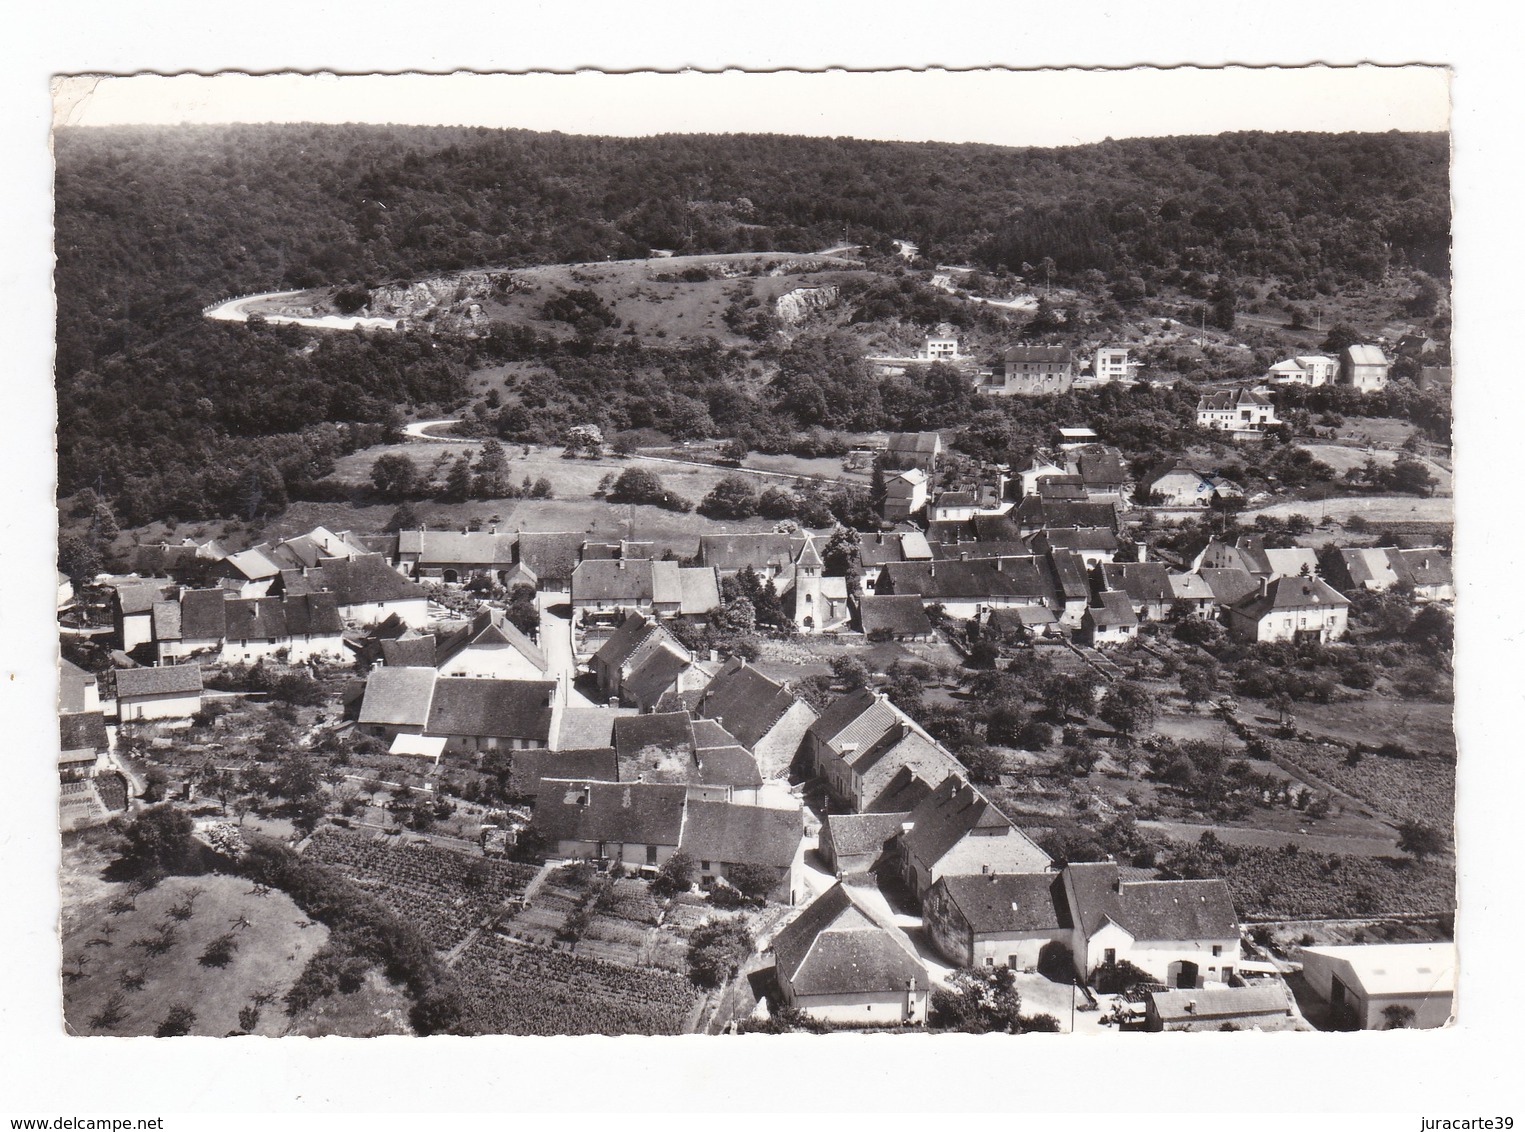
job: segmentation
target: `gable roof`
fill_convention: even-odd
[[[1290,994],[1285,985],[1278,981],[1244,986],[1211,985],[1190,990],[1148,991],[1148,998],[1156,1013],[1164,1022],[1175,1023],[1256,1014],[1290,1014]]]
[[[892,729],[869,747],[844,757],[859,777],[865,809],[885,809],[887,795],[899,796],[905,788],[908,775],[924,784],[927,792],[950,777],[964,774],[964,769],[951,754],[929,737],[903,724]]]
[[[252,548],[226,557],[223,561],[238,574],[251,581],[256,581],[277,576],[281,571],[280,566],[270,558],[259,548]]]
[[[934,562],[907,562],[886,564],[881,575],[881,589],[888,578],[887,594],[919,594],[927,601],[976,601],[994,598],[1009,598],[1030,596],[1048,597],[1052,587],[1038,570],[1029,569],[997,567],[991,560],[964,560],[946,559]]]
[[[480,679],[441,679],[436,681],[425,730],[427,734],[528,739],[549,742],[553,711],[555,681]]]
[[[771,569],[776,571],[793,563],[793,551],[789,535],[782,533],[702,535],[700,539],[699,559],[703,564],[724,571],[740,570],[749,565],[758,570]]]
[[[561,711],[556,746],[560,749],[589,749],[613,747],[613,724],[616,719],[637,714],[637,708],[597,707],[580,708],[568,706]]]
[[[1272,406],[1272,400],[1248,388],[1236,388],[1231,390],[1222,390],[1203,393],[1197,404],[1197,412],[1237,410],[1242,407],[1268,408]]]
[[[1176,600],[1201,600],[1212,601],[1216,597],[1206,578],[1199,574],[1170,574],[1171,597]]]
[[[84,711],[85,688],[98,686],[98,679],[95,674],[88,672],[64,658],[60,658],[59,666],[60,682],[59,711],[67,713]]]
[[[154,603],[161,600],[167,592],[173,592],[172,587],[150,582],[135,582],[116,585],[113,590],[116,603],[123,616],[138,614],[151,613]]]
[[[950,775],[911,811],[912,829],[902,836],[902,844],[909,855],[929,868],[934,866],[965,838],[978,832],[982,842],[988,837],[993,850],[1000,841],[1002,847],[1012,851],[1005,856],[1025,856],[1040,867],[1049,865],[1049,857],[1011,824],[1009,819],[962,777]]]
[[[156,695],[200,693],[204,687],[199,663],[117,670],[116,675],[117,699]]]
[[[1042,528],[1077,527],[1108,528],[1115,531],[1118,523],[1117,507],[1111,502],[1086,502],[1062,500],[1046,500],[1036,496],[1025,496],[1017,505],[1012,515],[1021,528]],[[977,515],[975,522],[981,538],[987,537]]]
[[[437,642],[434,634],[428,633],[381,640],[380,647],[383,664],[387,667],[423,667],[432,668],[436,666]]]
[[[800,810],[690,799],[687,803],[679,847],[697,860],[786,868],[793,862],[804,836],[803,814]]]
[[[909,983],[919,990],[928,989],[928,975],[912,944],[899,929],[886,922],[850,888],[838,883],[811,903],[775,937],[772,946],[780,979],[788,984],[798,996],[903,992]]]
[[[1056,872],[1018,874],[952,875],[941,877],[937,882],[975,934],[1067,929],[1072,927],[1061,874]]]
[[[678,846],[682,831],[687,787],[681,784],[542,779],[533,810],[533,825],[552,841],[573,841]]]
[[[366,678],[364,695],[358,718],[358,723],[385,726],[411,726],[424,727],[429,723],[430,707],[437,676],[432,664],[428,667],[383,667],[372,671]]]
[[[887,631],[899,636],[923,636],[931,634],[932,628],[920,594],[898,594],[870,595],[864,594],[860,603],[862,630],[865,634]]]
[[[436,530],[415,530],[398,532],[398,555],[418,554],[420,566],[484,565],[506,565],[514,561],[514,550],[517,540],[513,534],[489,532],[467,532]]]
[[[1353,365],[1365,365],[1386,366],[1390,364],[1388,359],[1382,349],[1378,346],[1370,344],[1352,344],[1346,347],[1344,354]]]
[[[1008,348],[1003,355],[1004,362],[1029,363],[1070,363],[1073,359],[1072,353],[1067,347],[1052,345],[1026,345]]]
[[[1417,586],[1451,585],[1454,581],[1451,558],[1437,547],[1422,548],[1390,548],[1387,552],[1387,558],[1393,569],[1403,580]]]
[[[940,451],[941,445],[939,434],[935,431],[927,432],[895,433],[888,437],[886,448],[888,452],[921,455],[933,455]]]
[[[1246,596],[1258,590],[1258,581],[1247,571],[1240,568],[1203,568],[1198,572],[1208,585],[1215,601],[1220,605],[1232,605]]]
[[[540,647],[505,617],[491,609],[483,608],[463,626],[441,633],[433,663],[437,666],[443,665],[469,647],[509,646],[522,655],[534,668],[543,673],[549,670],[548,662]]]
[[[1105,590],[1123,590],[1133,602],[1146,602],[1171,601],[1173,592],[1168,571],[1163,564],[1156,562],[1136,563],[1100,563],[1100,570]]]
[[[638,704],[654,706],[663,694],[677,683],[682,673],[692,666],[692,657],[674,641],[660,640],[656,647],[643,651],[621,686]]]
[[[1445,992],[1454,991],[1456,974],[1456,948],[1453,942],[1432,942],[1317,946],[1302,948],[1302,954],[1320,956],[1337,962],[1348,970],[1356,982],[1371,996]]]
[[[620,764],[622,779],[629,780],[655,769],[659,773],[680,773],[682,781],[688,781],[696,768],[694,756],[696,748],[694,742],[690,716],[685,712],[635,715],[617,718],[614,722],[613,737]],[[654,753],[671,755],[676,767],[664,772],[659,767],[648,766]]]
[[[618,780],[617,760],[613,748],[602,748],[567,750],[529,749],[514,751],[511,758],[510,789],[515,795],[529,797],[538,795],[543,779],[576,779],[614,782]]]
[[[1117,864],[1110,862],[1075,863],[1064,867],[1071,893],[1071,914],[1087,938],[1093,936],[1107,921],[1119,926],[1137,941],[1182,941],[1238,938],[1240,926],[1226,882],[1220,879],[1120,882]]]
[[[61,751],[73,751],[82,750],[105,751],[110,745],[103,712],[99,711],[63,713],[59,717]]]
[[[1079,474],[1084,484],[1092,489],[1119,487],[1126,483],[1128,476],[1122,464],[1121,454],[1117,449],[1106,446],[1099,445],[1080,450],[1077,460]]]
[[[1120,591],[1105,591],[1097,594],[1092,604],[1088,605],[1083,613],[1083,618],[1087,619],[1098,628],[1133,626],[1139,623],[1128,595]]]
[[[517,537],[517,561],[531,570],[538,580],[571,580],[585,535],[572,532],[520,532]]]
[[[717,721],[745,748],[752,750],[796,703],[802,702],[782,684],[768,677],[740,658],[732,658],[711,681],[699,701],[698,714]]]
[[[718,576],[714,567],[684,567],[677,570],[679,589],[680,614],[695,615],[708,613],[722,604]]]
[[[1231,607],[1236,614],[1256,620],[1272,613],[1333,606],[1348,608],[1350,601],[1317,577],[1281,577],[1269,583],[1264,594],[1257,591],[1247,595]]]
[[[902,824],[909,819],[909,811],[828,814],[822,819],[837,857],[861,855],[867,853],[877,854],[886,848],[889,842],[901,832]]]
[[[321,591],[333,593],[341,606],[408,600],[424,600],[427,594],[420,585],[406,578],[390,567],[380,555],[368,554],[349,558],[326,559],[321,566],[306,571],[288,570],[281,573],[283,591],[291,595]]]

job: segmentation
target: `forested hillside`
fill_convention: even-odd
[[[1227,135],[1215,138],[1142,139],[1055,150],[759,136],[675,136],[619,140],[482,129],[351,126],[246,126],[62,130],[57,137],[57,268],[61,491],[94,485],[128,516],[276,508],[281,486],[322,476],[324,461],[386,430],[401,405],[460,400],[473,366],[538,355],[564,379],[575,370],[643,372],[656,394],[687,398],[677,415],[707,410],[716,427],[755,427],[782,408],[786,423],[848,426],[892,423],[869,389],[811,421],[810,406],[838,400],[829,373],[850,371],[845,358],[781,357],[772,401],[734,390],[744,356],[628,356],[635,344],[596,360],[522,340],[468,343],[422,332],[367,338],[205,325],[199,308],[231,293],[408,278],[452,269],[643,256],[653,247],[681,252],[818,249],[845,241],[889,248],[890,239],[913,240],[931,262],[966,262],[1028,274],[1040,263],[1060,282],[1096,273],[1148,281],[1172,272],[1278,279],[1288,286],[1325,290],[1413,267],[1443,279],[1449,272],[1448,150],[1444,135]],[[498,431],[515,435],[537,406],[526,398]],[[691,386],[672,382],[676,369],[704,371]]]

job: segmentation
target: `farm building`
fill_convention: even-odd
[[[809,728],[817,719],[817,713],[786,686],[768,677],[740,658],[731,658],[709,683],[696,703],[696,714],[717,721],[745,748],[751,752],[764,776],[775,777],[784,774],[792,763]]]
[[[770,870],[777,882],[768,895],[772,899],[793,905],[799,894],[804,847],[803,811],[727,802],[691,799],[687,800],[679,847],[693,859],[702,882],[724,878],[738,866],[750,866]]]
[[[919,900],[923,900],[935,882],[945,876],[976,875],[1045,871],[1053,864],[1047,854],[1011,823],[1010,819],[956,773],[947,778],[911,810],[897,844],[897,857],[901,878]]]
[[[1323,643],[1344,638],[1348,626],[1349,600],[1317,577],[1279,577],[1271,583],[1262,578],[1258,589],[1228,608],[1228,629],[1241,640],[1264,642],[1313,640]]]
[[[929,987],[928,973],[910,940],[851,888],[838,883],[811,903],[772,940],[779,988],[786,1005],[820,1020],[863,1025],[899,1025],[925,1022]]]
[[[542,780],[533,810],[533,825],[561,857],[614,861],[630,869],[657,869],[679,849],[687,790],[680,784],[628,782]]]
[[[1386,1012],[1393,1009],[1413,1011],[1410,1028],[1436,1028],[1446,1025],[1452,1016],[1456,976],[1456,954],[1454,943],[1372,944],[1302,948],[1302,977],[1313,992],[1329,1006],[1331,1023],[1341,1029],[1385,1029],[1394,1021]]]
[[[860,603],[860,615],[863,633],[873,640],[924,641],[933,639],[934,631],[926,612],[921,594],[864,595]]]
[[[1085,608],[1081,622],[1081,637],[1094,647],[1125,643],[1137,635],[1139,621],[1127,594],[1120,591],[1104,591],[1096,595],[1094,602]]]
[[[115,674],[117,693],[118,719],[123,722],[159,719],[185,719],[197,713],[201,707],[203,684],[200,665],[190,664],[118,670]]]
[[[844,814],[829,814],[824,818],[819,840],[819,851],[827,866],[838,878],[867,875],[876,870],[893,851],[893,844],[910,814],[903,812]]]
[[[1148,992],[1145,1002],[1145,1030],[1152,1032],[1218,1031],[1228,1029],[1271,1031],[1293,1029],[1297,1022],[1290,990],[1278,979],[1241,986],[1212,986],[1189,990],[1173,989]]]
[[[1042,948],[1053,940],[1066,941],[1072,928],[1061,875],[1055,871],[1005,874],[947,875],[936,880],[923,902],[924,919],[932,944],[953,966],[1006,966],[1016,969],[1036,969]]]

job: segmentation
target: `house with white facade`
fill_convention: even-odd
[[[199,663],[184,664],[116,670],[115,675],[118,718],[123,723],[164,719],[187,719],[201,710],[203,682]]]
[[[1258,589],[1227,609],[1227,625],[1231,634],[1242,640],[1259,642],[1310,641],[1325,643],[1342,639],[1347,633],[1350,601],[1318,577],[1292,576],[1260,581]]]
[[[882,508],[882,515],[887,521],[896,522],[905,520],[926,507],[928,499],[928,475],[922,468],[912,468],[898,472],[885,474],[885,496]]]
[[[814,900],[774,938],[771,948],[776,960],[777,984],[786,1005],[821,1021],[869,1026],[925,1022],[930,985],[927,971],[909,937],[854,888],[838,883]]]
[[[1352,386],[1359,392],[1381,391],[1388,383],[1392,362],[1379,346],[1367,344],[1353,344],[1342,350],[1340,358],[1340,383]]]
[[[1053,871],[944,875],[933,884],[923,902],[924,921],[932,944],[949,963],[958,967],[1007,967],[1026,971],[1037,967],[1042,949],[1052,941],[1066,941],[1072,930],[1062,875]]]
[[[335,594],[340,616],[347,623],[362,626],[376,625],[394,616],[410,628],[424,628],[429,620],[428,597],[422,586],[400,575],[378,554],[365,554],[347,558],[324,559],[318,567],[283,570],[279,576],[279,592],[291,596],[322,592]]]
[[[1132,381],[1137,364],[1129,362],[1129,347],[1111,346],[1101,346],[1094,351],[1092,366],[1092,380],[1098,384],[1117,382],[1126,383]]]
[[[1281,424],[1271,400],[1259,392],[1242,387],[1231,390],[1223,390],[1206,393],[1199,398],[1196,410],[1196,424],[1200,428],[1229,433],[1234,438],[1259,437],[1267,428]]]
[[[1123,882],[1115,862],[1073,863],[1063,868],[1064,891],[1072,925],[1071,949],[1077,973],[1088,981],[1100,967],[1125,960],[1170,987],[1188,988],[1230,982],[1239,964],[1240,926],[1227,885],[1222,879]]]
[[[1041,872],[1051,867],[1051,858],[960,774],[951,775],[911,809],[897,844],[899,875],[919,901],[923,899],[936,881],[946,876]]]
[[[1412,1010],[1411,1028],[1426,1029],[1444,1027],[1452,1017],[1456,977],[1456,947],[1451,941],[1431,943],[1392,943],[1305,947],[1301,949],[1302,979],[1328,1007],[1332,1026],[1343,1029],[1384,1029],[1390,1024],[1385,1012],[1393,1008]]]

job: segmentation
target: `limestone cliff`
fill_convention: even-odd
[[[776,301],[776,315],[783,324],[792,326],[800,324],[813,313],[834,307],[839,299],[839,288],[833,285],[809,288],[798,288],[782,295]]]

